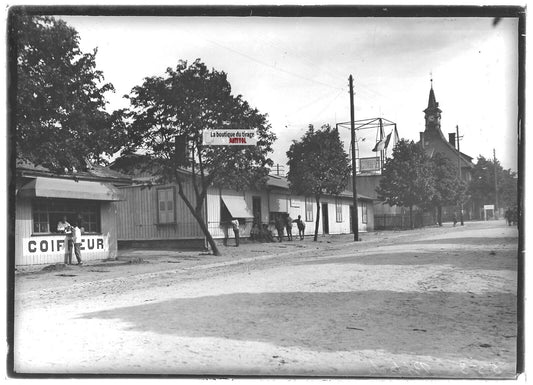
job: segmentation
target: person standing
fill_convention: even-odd
[[[305,228],[305,224],[301,219],[301,215],[298,215],[298,218],[292,222],[296,222],[298,228],[300,240],[303,240],[304,238]]]
[[[79,265],[83,265],[82,259],[81,256],[81,230],[76,222],[72,227],[72,239],[74,251],[78,264]],[[71,264],[71,258],[70,256],[69,264]]]
[[[284,229],[284,224],[281,217],[279,216],[278,216],[275,221],[275,227],[277,231],[278,235],[279,242],[282,242],[283,235]]]
[[[231,222],[231,223],[235,237],[236,247],[239,247],[240,240],[239,233],[239,223],[238,219],[234,218],[233,219]]]
[[[292,223],[293,221],[289,213],[286,217],[285,220],[285,224],[287,235],[288,240],[291,241],[293,240],[292,233]]]

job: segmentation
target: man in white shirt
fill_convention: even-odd
[[[82,265],[81,252],[81,230],[78,226],[76,222],[72,227],[72,239],[73,243],[74,251],[78,264],[78,265]]]

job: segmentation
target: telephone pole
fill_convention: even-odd
[[[498,201],[498,195],[497,176],[497,171],[496,156],[495,149],[493,149],[493,153],[494,171],[494,178],[495,198],[495,204],[494,211],[495,219],[498,219],[498,206],[499,208]]]
[[[352,172],[353,203],[352,227],[354,235],[354,241],[359,241],[358,232],[358,208],[357,203],[356,180],[356,169],[355,146],[355,132],[354,109],[353,77],[350,74],[349,79],[350,105],[351,129],[351,138]]]
[[[458,169],[459,181],[461,181],[461,168],[460,147],[460,143],[459,128],[457,124],[456,127],[457,146],[458,156]],[[461,226],[464,226],[463,209],[463,202],[461,198],[460,207],[460,220]]]

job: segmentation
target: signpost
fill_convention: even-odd
[[[245,146],[253,146],[257,145],[257,136],[255,130],[243,129],[219,129],[215,130],[203,130],[203,145],[210,146],[226,146],[230,145]]]

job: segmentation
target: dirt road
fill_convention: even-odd
[[[15,280],[15,371],[22,373],[65,373],[318,376],[385,377],[464,377],[501,378],[514,376],[516,359],[517,229],[500,222],[471,222],[462,227],[425,228],[420,230],[361,234],[363,241],[353,244],[351,235],[321,237],[317,244],[311,240],[266,244],[247,244],[223,249],[223,258],[197,252],[125,251],[119,261],[93,263],[80,267],[37,269],[19,268]]]

